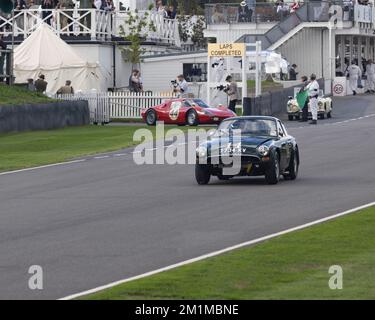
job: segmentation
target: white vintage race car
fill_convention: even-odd
[[[325,117],[330,118],[332,117],[332,113],[333,107],[332,99],[329,97],[325,97],[322,95],[318,97],[318,116],[320,119],[324,119]],[[291,121],[295,119],[298,120],[300,119],[302,115],[302,111],[299,107],[295,98],[291,97],[289,97],[289,102],[288,100],[287,107],[288,119]],[[311,118],[311,113],[310,104],[309,102],[308,107],[309,118]]]

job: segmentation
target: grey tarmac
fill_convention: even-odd
[[[192,165],[152,165],[138,166],[133,163],[131,149],[89,158],[85,161],[4,175],[0,175],[0,299],[56,299],[122,279],[140,274],[315,220],[374,201],[375,195],[375,105],[373,96],[359,96],[335,99],[334,119],[319,122],[318,126],[296,123],[286,123],[290,133],[298,139],[301,155],[300,175],[297,181],[282,181],[278,186],[267,186],[262,178],[238,179],[223,182],[215,179],[207,186],[197,186]],[[32,291],[28,287],[28,270],[31,265],[41,265],[44,272],[44,289]]]

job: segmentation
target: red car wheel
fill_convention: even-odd
[[[196,111],[192,109],[190,110],[189,110],[186,116],[186,121],[189,126],[197,126],[199,122],[198,115]]]
[[[154,126],[156,123],[157,118],[156,113],[152,108],[151,110],[147,111],[146,116],[146,123],[151,126]]]

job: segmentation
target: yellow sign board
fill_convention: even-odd
[[[244,43],[221,43],[219,44],[208,44],[208,55],[211,57],[236,57],[243,56],[245,55],[246,47]]]

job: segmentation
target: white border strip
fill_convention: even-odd
[[[122,284],[147,277],[176,268],[222,254],[234,250],[247,246],[249,246],[270,239],[309,227],[331,220],[347,215],[360,210],[375,206],[375,202],[373,202],[368,204],[358,207],[333,215],[308,223],[288,229],[246,242],[242,243],[217,251],[210,253],[191,259],[165,267],[152,271],[139,275],[114,282],[89,290],[85,291],[75,294],[59,299],[60,300],[69,300],[88,295]]]
[[[78,163],[86,161],[86,159],[79,159],[81,160],[77,160],[65,162],[51,164],[42,166],[26,168],[24,169],[16,170],[5,172],[0,173],[0,176],[4,175],[8,175],[18,173],[36,170],[39,169],[47,168],[52,167],[64,165],[66,165]]]

